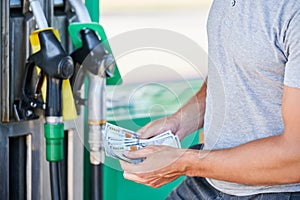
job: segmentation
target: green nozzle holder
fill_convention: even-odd
[[[100,37],[104,47],[109,53],[113,55],[112,51],[110,46],[105,32],[103,27],[98,23],[90,22],[92,23],[73,23],[68,26],[70,37],[76,49],[81,47],[82,46],[82,42],[80,37],[79,34],[80,30],[85,29],[83,28],[88,28],[96,32]],[[116,65],[115,71],[113,77],[107,78],[106,84],[109,85],[118,85],[122,83],[122,80],[117,64]]]
[[[46,157],[47,161],[51,162],[55,162],[63,160],[64,154],[63,148],[64,132],[64,125],[63,123],[57,124],[49,124],[45,123],[44,126],[44,135],[46,139]]]

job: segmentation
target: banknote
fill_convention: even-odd
[[[138,150],[143,148],[147,146],[156,145],[165,145],[177,148],[181,148],[180,142],[178,137],[176,136],[169,130],[153,137],[148,139],[139,139],[139,133],[130,130],[108,123],[106,125],[104,139],[104,145],[106,156],[112,157],[117,159],[136,164],[141,162],[145,159],[141,158],[137,159],[131,159],[127,157],[123,152],[133,150]]]

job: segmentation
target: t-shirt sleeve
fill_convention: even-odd
[[[287,62],[285,68],[284,85],[297,88],[300,88],[300,11],[299,11],[292,17],[286,30],[286,35],[285,39],[287,55]]]

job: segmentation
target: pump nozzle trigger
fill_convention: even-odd
[[[41,98],[41,88],[44,77],[44,76],[43,72],[39,73],[40,74],[36,73],[35,68],[35,64],[32,62],[28,60],[25,67],[25,70],[22,83],[21,90],[20,98],[15,100],[14,103],[14,114],[17,121],[28,120],[37,119],[38,117],[35,113],[34,111],[36,108],[44,110],[46,106],[43,102]]]

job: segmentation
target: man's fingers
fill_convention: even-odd
[[[129,151],[125,151],[124,154],[126,157],[133,159],[140,158],[144,158],[148,156],[150,154],[154,152],[154,147],[150,146],[148,146],[139,150]]]
[[[131,180],[138,183],[146,185],[153,187],[155,187],[155,184],[151,184],[154,182],[155,183],[157,179],[157,178],[152,179],[154,180],[150,179],[144,178],[134,174],[127,172],[124,171],[123,176],[126,179]]]
[[[167,120],[166,118],[162,118],[157,120],[156,120],[149,123],[145,126],[141,128],[138,132],[140,134],[139,138],[143,138],[144,139],[149,138],[163,132],[169,130],[165,127],[167,127]]]
[[[155,176],[151,177],[147,176],[148,177],[142,177],[138,175],[124,171],[123,176],[126,179],[134,181],[138,183],[144,184],[149,186],[151,187],[158,188],[178,178],[178,176],[174,176],[167,178],[166,178],[163,176]]]
[[[150,138],[151,137],[157,134],[156,132],[158,131],[152,128],[151,127],[150,125],[147,125],[145,126],[138,131],[139,135],[140,133],[139,138],[144,139]]]
[[[126,171],[124,171],[123,176],[125,179],[131,180],[137,182],[141,182],[143,179],[136,175],[128,172]]]
[[[126,171],[127,173],[131,172],[135,172],[139,170],[139,164],[135,164],[126,162],[124,161],[120,161],[120,164],[123,170],[124,170],[124,174]]]

